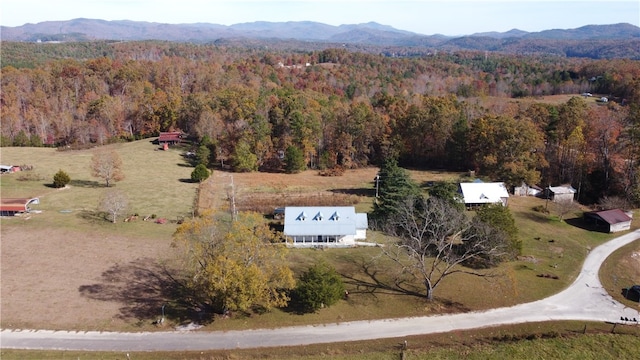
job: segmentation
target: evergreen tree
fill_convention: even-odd
[[[464,203],[461,199],[461,196],[458,191],[458,186],[456,183],[443,181],[441,182],[437,182],[428,190],[429,196],[439,198],[446,201],[451,205],[459,210],[464,210]]]
[[[518,236],[518,229],[515,223],[515,221],[508,207],[497,204],[493,204],[491,205],[485,205],[476,211],[476,217],[483,222],[496,229],[505,233],[511,246],[512,253],[518,255],[522,252],[522,243]]]
[[[13,142],[13,146],[24,147],[26,147],[30,145],[30,140],[24,130],[20,130],[14,138]]]
[[[33,147],[41,147],[43,146],[43,142],[41,137],[37,134],[32,134],[30,138],[30,146]]]
[[[60,170],[54,175],[53,180],[53,186],[56,188],[62,188],[66,186],[70,181],[70,178],[68,174],[62,170]]]
[[[290,146],[286,149],[285,156],[285,169],[287,173],[297,173],[304,170],[306,168],[304,156],[303,152],[298,148],[294,146]]]
[[[419,196],[420,192],[418,186],[410,178],[409,174],[403,169],[398,166],[396,159],[388,159],[381,168],[375,180],[378,196],[374,204],[372,215],[373,220],[383,220],[397,213],[403,201],[408,197],[415,196]]]
[[[196,164],[200,164],[205,166],[205,167],[209,165],[210,163],[211,152],[208,146],[204,145],[201,145],[197,148],[196,153]]]
[[[201,182],[207,179],[210,175],[210,173],[206,166],[202,164],[198,164],[192,172],[191,175],[191,180],[195,182]]]

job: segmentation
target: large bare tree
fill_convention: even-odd
[[[478,271],[476,267],[486,267],[494,265],[510,253],[508,240],[504,233],[476,219],[470,219],[464,212],[457,209],[445,200],[438,198],[409,197],[403,202],[398,213],[387,221],[385,231],[399,239],[394,245],[383,249],[384,253],[401,267],[403,274],[408,274],[422,282],[425,287],[427,299],[432,300],[434,291],[443,280],[453,274],[460,273],[484,277],[488,273]]]
[[[127,209],[128,205],[128,197],[122,192],[118,190],[114,189],[108,189],[103,195],[100,201],[99,209],[108,213],[111,217],[111,221],[115,224],[117,220],[117,217],[123,213]]]
[[[122,170],[122,161],[119,155],[115,151],[99,150],[93,153],[91,165],[92,176],[104,179],[108,188],[112,182],[116,182],[121,180],[124,178],[124,174]]]

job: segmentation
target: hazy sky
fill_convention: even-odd
[[[281,1],[263,0],[45,0],[0,0],[0,24],[6,26],[18,26],[26,23],[83,18],[110,20],[129,20],[168,23],[191,23],[202,22],[226,25],[257,21],[315,21],[332,25],[355,24],[373,21],[400,29],[428,35],[437,34],[458,35],[489,31],[507,31],[514,28],[531,32],[549,29],[569,29],[591,24],[611,24],[624,22],[640,26],[640,0],[566,0],[562,1],[546,0],[529,1],[523,0],[356,0],[285,0]]]

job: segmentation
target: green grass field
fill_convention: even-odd
[[[91,221],[93,213],[97,210],[100,198],[106,190],[103,180],[91,176],[90,167],[93,150],[74,150],[60,151],[50,148],[0,148],[2,164],[20,165],[24,164],[34,166],[34,170],[0,176],[0,191],[3,197],[41,197],[41,203],[31,208],[43,211],[37,223],[43,226],[68,227],[81,229],[86,225],[113,228],[103,221]],[[159,151],[157,146],[145,139],[135,142],[110,145],[106,147],[116,151],[122,159],[125,178],[112,187],[125,193],[129,200],[128,214],[138,213],[141,217],[154,214],[158,217],[174,220],[191,214],[197,184],[188,182],[192,168],[185,163],[180,150]],[[50,186],[54,174],[59,170],[63,170],[70,176],[71,182],[66,189],[55,189]],[[141,235],[149,233],[149,226],[123,226],[129,224],[117,224],[118,231]],[[29,176],[38,180],[18,180]],[[168,235],[175,229],[166,229]]]

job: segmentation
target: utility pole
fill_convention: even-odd
[[[545,212],[549,213],[548,212],[548,207],[549,197],[551,196],[550,183],[547,188],[547,190],[545,198],[546,199],[545,204]]]
[[[225,176],[229,176],[231,181],[227,195],[230,202],[230,210],[232,217],[233,221],[237,220],[236,202],[235,199],[235,190],[234,179],[232,174],[224,174],[220,175],[217,175],[221,177]]]
[[[378,173],[375,178],[376,184],[376,190],[375,197],[377,200],[379,193],[379,183],[380,177]]]
[[[236,221],[237,219],[236,205],[235,198],[235,192],[234,179],[232,174],[230,175],[231,179],[231,193],[232,217],[233,221]]]

